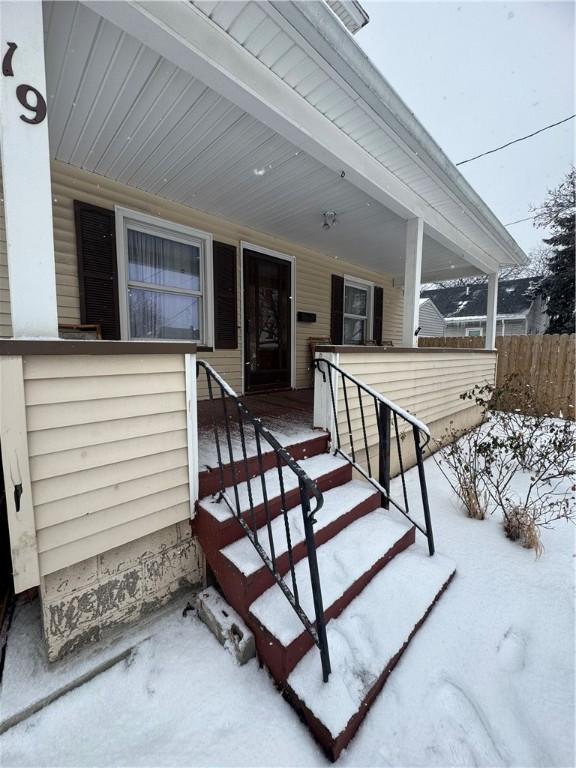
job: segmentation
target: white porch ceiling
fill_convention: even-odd
[[[54,158],[137,188],[377,271],[403,274],[405,222],[382,205],[222,97],[78,2],[45,3],[46,68],[51,152]],[[462,257],[425,234],[423,252],[423,273],[430,275],[452,269],[474,271]],[[322,229],[322,214],[326,209],[338,212],[338,224],[329,231]],[[250,24],[263,51],[268,26],[251,19]],[[253,6],[252,13],[262,10],[256,6],[240,2],[225,5],[231,18],[244,6]],[[310,81],[306,92],[315,90]]]

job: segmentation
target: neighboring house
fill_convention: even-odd
[[[52,660],[101,637],[106,629],[139,619],[184,586],[204,587],[207,561],[225,594],[254,630],[259,651],[283,687],[292,668],[314,643],[319,646],[327,678],[327,648],[332,647],[335,671],[349,668],[337,655],[345,647],[324,638],[323,623],[339,613],[393,556],[398,569],[385,570],[388,594],[403,594],[398,646],[370,656],[375,666],[355,674],[351,718],[341,733],[308,712],[292,679],[293,698],[333,756],[343,748],[364,715],[368,679],[378,686],[453,574],[442,558],[403,557],[417,532],[379,515],[378,533],[340,545],[354,556],[341,574],[335,534],[358,538],[356,523],[382,502],[406,510],[402,499],[387,502],[389,475],[420,461],[428,430],[439,437],[450,422],[463,429],[479,421],[478,409],[458,396],[473,383],[494,382],[497,271],[501,266],[525,263],[524,253],[357,45],[350,33],[368,18],[356,2],[84,2],[0,3],[3,68],[0,86],[2,184],[0,261],[0,423],[5,536],[10,538],[13,591],[39,588],[47,653]],[[486,350],[418,350],[420,283],[481,272],[490,279]],[[285,414],[302,398],[309,435],[287,428],[291,458],[246,414],[232,390]],[[256,619],[255,597],[277,581],[283,585],[269,604],[288,617],[274,635],[264,606]],[[416,534],[434,550],[427,513]],[[301,605],[287,574],[298,559]],[[353,466],[368,479],[368,492],[351,483]],[[233,418],[246,420],[253,442],[239,429],[230,435]],[[324,505],[313,529],[309,497]],[[314,655],[307,680],[315,686],[320,671]],[[375,637],[386,631],[386,599],[377,601],[384,616]],[[323,363],[315,372],[310,353],[312,340]],[[330,545],[323,553],[319,583],[314,549]],[[220,504],[197,500],[218,491]]]
[[[420,325],[419,337],[444,337],[446,334],[446,323],[442,315],[434,303],[431,298],[420,298],[419,307],[419,327]]]
[[[535,296],[535,289],[542,278],[538,277],[529,277],[500,281],[498,288],[498,307],[496,335],[522,335],[543,334],[547,328],[548,318],[545,312],[545,303],[541,296]],[[488,287],[485,283],[426,290],[421,293],[421,298],[432,300],[445,320],[446,326],[445,336],[484,336],[486,332],[486,312]]]

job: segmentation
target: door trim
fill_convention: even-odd
[[[291,265],[291,276],[290,347],[291,356],[290,373],[290,388],[295,389],[296,368],[296,257],[290,254],[283,253],[242,240],[240,244],[240,334],[241,342],[240,346],[241,356],[241,393],[245,394],[245,372],[244,368],[245,354],[245,340],[244,327],[245,323],[244,302],[244,250],[248,250],[282,260],[289,261]]]

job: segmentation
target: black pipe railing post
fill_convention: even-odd
[[[379,451],[379,483],[384,488],[386,493],[381,495],[381,504],[384,509],[389,509],[390,485],[390,453],[391,417],[390,408],[384,403],[380,402],[378,410]]]
[[[323,682],[328,682],[331,669],[322,597],[313,526],[310,511],[310,502],[304,482],[300,479],[300,492],[306,543],[312,591],[316,622],[316,629],[323,673]]]
[[[426,480],[424,467],[422,447],[420,443],[420,436],[418,428],[414,425],[413,430],[417,463],[421,492],[424,516],[430,557],[434,555],[435,549],[431,520]]]

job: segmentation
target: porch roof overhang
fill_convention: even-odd
[[[351,73],[351,55],[361,51],[325,3],[275,3],[103,2],[91,0],[85,3],[45,3],[45,37],[51,154],[56,159],[298,244],[396,277],[397,285],[403,282],[406,221],[419,216],[424,222],[422,280],[496,271],[501,264],[522,262],[524,255],[495,218],[441,175],[424,149],[421,127],[412,116],[411,137],[423,149],[420,153],[400,133],[398,118],[373,82],[361,81],[372,95],[372,104],[359,93],[361,87]],[[340,41],[349,62],[328,57],[329,33]],[[322,211],[336,211],[339,223],[328,231],[323,229]],[[353,105],[338,118],[328,106],[346,98]],[[388,144],[384,155],[373,148],[376,137]],[[359,139],[360,127],[373,143]],[[324,44],[317,38],[322,27]]]

